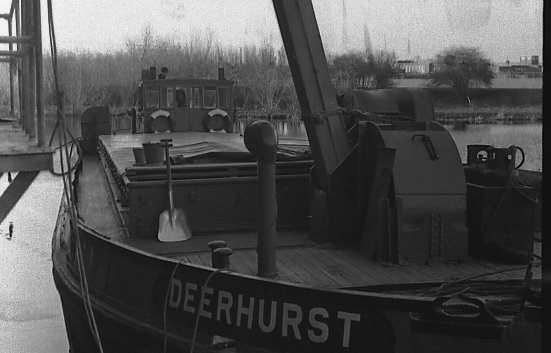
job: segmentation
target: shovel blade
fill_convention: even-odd
[[[192,235],[191,229],[188,223],[186,215],[183,210],[179,209],[175,209],[171,216],[169,209],[164,211],[163,211],[159,217],[158,240],[162,242],[171,242],[182,241],[190,239]]]

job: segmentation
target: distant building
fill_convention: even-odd
[[[494,66],[494,71],[497,78],[541,78],[543,73],[543,67],[539,63],[539,55],[533,55],[531,56],[520,56],[518,64],[511,64],[509,60],[503,64],[498,64]]]
[[[521,56],[519,62],[520,65],[525,65],[538,66],[539,64],[539,56],[537,55],[533,55],[531,56]]]
[[[427,61],[407,60],[397,60],[396,63],[400,70],[405,76],[412,75],[420,75],[429,74],[431,67],[431,63]]]
[[[509,66],[500,66],[498,72],[496,76],[498,77],[513,78],[538,78],[542,77],[542,66],[522,65],[511,65]]]

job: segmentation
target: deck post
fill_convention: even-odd
[[[31,110],[29,106],[30,99],[29,84],[29,59],[28,55],[23,55],[21,59],[22,63],[21,72],[21,109],[22,125],[26,133],[28,134],[31,127],[30,117],[31,113]],[[29,32],[27,15],[28,11],[27,0],[21,0],[21,13],[20,15],[21,35],[27,35]],[[21,46],[22,50],[26,50],[29,45],[27,44],[22,44]]]
[[[16,60],[12,57],[10,57],[9,64],[9,72],[10,100],[10,115],[14,115],[14,60]],[[11,17],[7,19],[8,25],[8,36],[12,37],[12,19]],[[9,42],[9,52],[13,51],[13,44]]]
[[[19,113],[18,111],[19,119],[19,125],[23,127],[23,122],[22,91],[22,59],[17,57],[17,63],[16,68],[17,72],[18,92],[18,97]],[[16,35],[18,38],[21,34],[20,6],[20,0],[13,0],[15,15],[16,31]],[[17,45],[17,50],[22,50],[22,44],[18,42]]]
[[[28,103],[30,112],[29,116],[30,120],[29,129],[29,139],[36,139],[36,126],[37,128],[36,119],[37,106],[36,95],[36,71],[35,49],[34,45],[31,44],[27,46],[27,51],[25,55],[28,59],[29,83],[29,99]],[[30,0],[26,0],[27,4],[26,18],[28,25],[28,34],[34,36],[35,29],[34,20],[34,2]]]
[[[276,156],[278,144],[278,137],[273,125],[266,121],[258,120],[248,125],[244,133],[244,141],[247,148],[257,158],[258,190],[258,229],[257,252],[258,271],[257,275],[261,277],[277,278],[276,253],[276,244],[277,240],[276,233],[277,208],[276,189]]]

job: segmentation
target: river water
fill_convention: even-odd
[[[49,353],[68,352],[68,346],[59,297],[55,288],[52,277],[51,240],[60,203],[63,188],[61,179],[45,171],[40,173],[19,202],[0,226],[0,352],[12,353],[43,352]],[[0,179],[0,193],[8,186],[7,172]],[[13,225],[13,235],[10,240],[7,234],[10,221]]]
[[[17,205],[0,225],[0,352],[13,353],[41,352],[46,353],[69,352],[60,301],[52,279],[51,239],[62,194],[63,187],[61,178],[45,171],[40,174]],[[493,125],[470,125],[464,130],[456,130],[451,126],[447,127],[457,144],[464,162],[467,144],[489,144],[498,147],[506,147],[512,144],[520,146],[526,152],[526,161],[523,168],[542,171],[542,124],[500,125]],[[298,124],[286,124],[278,122],[276,126],[279,135],[295,138],[305,138],[306,134],[303,126]],[[8,186],[7,173],[0,177],[0,193]],[[10,221],[14,226],[13,236],[10,240],[7,235]]]

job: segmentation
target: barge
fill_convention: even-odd
[[[535,189],[520,182],[515,167],[516,148],[475,147],[469,165],[482,174],[469,177],[449,132],[435,121],[431,99],[420,89],[352,91],[337,99],[332,89],[311,1],[273,1],[284,41],[309,141],[280,139],[267,121],[252,122],[242,135],[232,131],[231,80],[188,80],[158,79],[145,70],[140,84],[141,104],[129,113],[133,117],[132,134],[101,134],[103,122],[108,121],[107,108],[93,108],[85,113],[82,145],[85,152],[62,202],[52,244],[53,274],[61,299],[71,352],[179,352],[183,351],[294,352],[537,352],[541,350],[541,243],[534,238]],[[169,212],[169,226],[177,230],[176,238],[164,242],[160,228],[163,212]],[[178,211],[185,216],[176,223]]]

